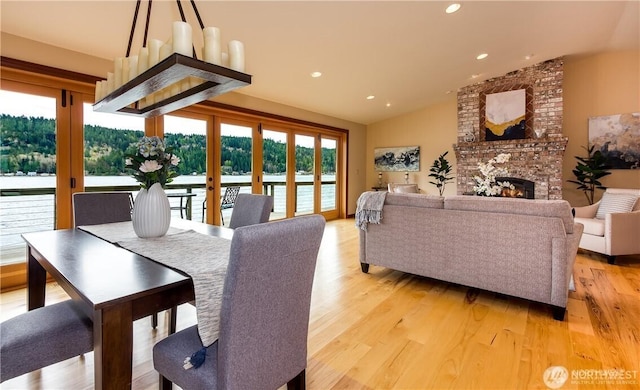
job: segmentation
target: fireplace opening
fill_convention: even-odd
[[[534,199],[535,182],[531,181],[525,179],[512,177],[496,177],[496,182],[504,182],[506,181],[513,185],[516,188],[512,189],[504,188],[500,196],[505,197],[510,197],[530,199]]]

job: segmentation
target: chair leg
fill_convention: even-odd
[[[222,223],[222,226],[224,226],[224,219],[223,212],[221,209],[220,211]]]
[[[169,311],[170,320],[169,321],[169,334],[172,334],[176,332],[177,316],[177,305],[176,307],[170,308]]]
[[[172,390],[172,382],[163,376],[161,374],[159,377],[159,389],[162,390]]]
[[[157,313],[154,313],[151,317],[151,324],[153,329],[156,329],[158,324],[158,317]]]
[[[305,370],[302,370],[297,376],[290,380],[287,384],[287,390],[305,390],[306,388],[306,379]]]

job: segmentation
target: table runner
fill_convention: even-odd
[[[192,230],[185,230],[173,228],[163,237],[151,238],[139,238],[135,236],[131,222],[122,222],[101,225],[81,226],[79,228],[105,240],[120,246],[125,249],[188,274],[193,280],[196,303],[198,329],[203,346],[209,346],[217,340],[219,332],[219,322],[224,283],[229,259],[230,240],[198,233]]]

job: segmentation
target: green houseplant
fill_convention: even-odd
[[[576,180],[568,180],[568,182],[578,184],[577,189],[583,191],[590,205],[594,203],[594,197],[595,189],[606,189],[599,180],[603,177],[612,174],[608,170],[609,167],[606,163],[605,158],[599,150],[594,151],[595,147],[593,144],[590,148],[583,147],[588,153],[587,157],[574,156],[579,161],[572,173],[576,176]]]
[[[433,163],[430,169],[429,177],[433,177],[435,181],[430,181],[429,183],[434,185],[438,188],[440,197],[443,195],[446,183],[450,182],[454,178],[450,176],[452,168],[448,161],[445,157],[449,152],[447,151],[440,155]]]

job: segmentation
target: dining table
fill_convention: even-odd
[[[133,356],[133,321],[193,300],[195,296],[192,278],[185,273],[125,249],[79,228],[74,228],[22,234],[27,245],[28,293],[28,310],[44,306],[47,272],[59,284],[72,299],[78,302],[86,314],[93,320],[94,352],[94,389],[131,389]],[[181,230],[190,230],[207,235],[232,240],[233,229],[181,219],[173,219],[170,227]]]

